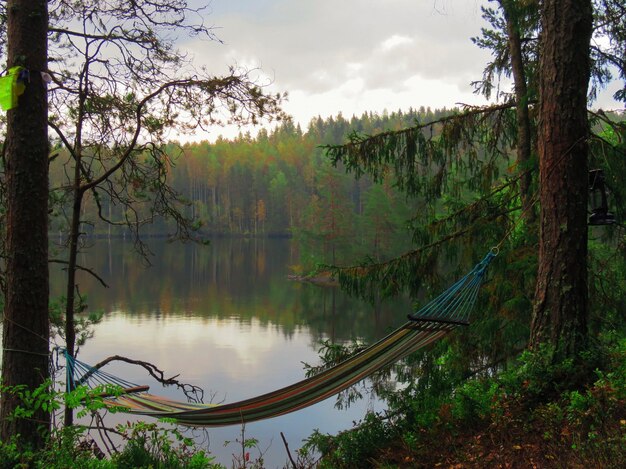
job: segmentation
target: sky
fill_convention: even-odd
[[[221,42],[192,40],[182,42],[181,47],[190,52],[196,65],[205,65],[212,73],[223,74],[231,64],[254,70],[262,83],[269,83],[268,89],[274,92],[288,92],[288,98],[283,107],[304,130],[312,118],[342,115],[347,118],[367,112],[381,113],[420,107],[449,108],[460,104],[486,104],[485,99],[473,93],[471,82],[479,80],[490,57],[489,51],[481,50],[470,39],[480,35],[481,27],[485,26],[480,6],[489,2],[478,0],[212,0],[203,15],[206,26],[211,26]],[[238,133],[236,129],[215,129],[209,137],[200,134],[197,139],[214,138],[221,133],[227,136]],[[619,108],[605,94],[597,104],[607,109]],[[205,4],[200,0],[191,0],[191,5]]]

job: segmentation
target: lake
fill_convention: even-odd
[[[80,265],[96,271],[110,287],[106,288],[83,271],[79,276],[79,287],[91,309],[104,311],[103,321],[95,327],[95,335],[80,349],[79,360],[93,364],[113,354],[150,362],[165,371],[166,376],[179,375],[179,381],[202,387],[215,402],[230,402],[259,395],[293,383],[306,377],[302,362],[317,364],[320,341],[326,339],[345,344],[357,338],[372,342],[405,321],[409,303],[383,304],[377,313],[369,304],[348,297],[336,288],[328,288],[288,280],[291,266],[300,264],[296,241],[284,239],[226,239],[213,239],[209,246],[165,242],[159,239],[151,240],[149,245],[154,254],[149,267],[133,251],[132,242],[122,240],[96,240],[78,256]],[[267,467],[283,467],[288,458],[280,434],[284,433],[293,454],[314,430],[333,434],[349,428],[369,410],[380,410],[381,403],[369,397],[344,410],[336,409],[332,398],[291,414],[245,425],[245,437],[257,439]],[[199,442],[229,468],[233,453],[241,453],[236,444],[223,445],[241,438],[241,426],[232,426],[193,432]],[[182,392],[173,387],[163,388],[152,380],[143,369],[118,363],[106,367],[107,371],[139,384],[149,384],[153,393],[184,400]],[[51,269],[51,295],[64,293],[63,273],[57,264]],[[128,420],[126,415],[109,416],[108,423]],[[253,448],[250,455],[254,459],[259,453]]]

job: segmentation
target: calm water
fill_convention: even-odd
[[[79,359],[92,364],[114,354],[152,362],[170,376],[179,374],[180,381],[203,387],[208,397],[215,396],[214,401],[231,402],[274,390],[304,378],[303,362],[318,364],[317,352],[321,338],[344,343],[356,338],[374,341],[405,320],[408,305],[383,305],[382,310],[375,313],[371,306],[347,297],[337,290],[286,280],[291,267],[299,262],[295,243],[289,240],[216,239],[207,247],[188,244],[169,244],[157,239],[150,245],[155,255],[151,257],[152,267],[147,267],[132,251],[132,244],[121,240],[97,240],[79,259],[80,264],[99,273],[110,287],[106,289],[86,274],[80,274],[80,292],[86,296],[91,309],[105,311],[104,320],[95,327],[95,334],[80,351]],[[282,467],[288,459],[279,433],[284,432],[293,453],[316,428],[323,433],[335,433],[348,428],[369,409],[379,409],[381,404],[367,398],[346,410],[336,410],[333,398],[295,413],[246,425],[245,437],[258,439],[267,467]],[[232,426],[199,432],[197,437],[225,466],[230,467],[231,454],[240,452],[235,444],[224,446],[225,442],[240,438],[241,427]],[[153,382],[142,369],[118,364],[109,367],[108,371],[140,384],[150,384],[152,392],[180,399],[185,398],[176,388],[163,388]],[[58,295],[64,291],[61,269],[51,274],[51,292]],[[127,417],[111,416],[109,422],[126,421]],[[252,449],[251,456],[256,457],[259,453]]]

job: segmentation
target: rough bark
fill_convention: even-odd
[[[39,72],[47,69],[47,29],[48,17],[46,0],[10,0],[7,5],[8,23],[8,66],[23,66],[30,72],[25,91],[19,99],[19,105],[7,113],[6,169],[7,213],[7,286],[3,327],[2,384],[6,386],[24,385],[33,390],[49,379],[48,256],[47,222],[48,216],[48,152],[46,87]],[[21,434],[23,442],[37,448],[43,445],[43,437],[50,424],[50,414],[39,409],[30,419],[9,419],[18,402],[13,394],[4,392],[0,402],[0,437],[4,442],[14,435]]]
[[[584,347],[587,336],[588,302],[587,273],[587,159],[588,149],[587,92],[590,74],[589,50],[592,27],[592,8],[590,0],[544,0],[542,8],[542,26],[540,72],[540,110],[538,150],[540,162],[540,238],[538,275],[530,341],[531,348],[537,348],[542,342],[554,346],[559,357],[571,357]]]

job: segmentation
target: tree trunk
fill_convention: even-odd
[[[6,386],[26,385],[32,391],[49,379],[48,256],[48,152],[46,87],[39,72],[47,70],[47,29],[48,17],[46,0],[11,0],[7,2],[8,26],[7,34],[8,48],[8,67],[21,66],[30,72],[23,95],[19,97],[18,106],[7,113],[6,165],[7,215],[7,287],[3,326],[2,384]],[[44,437],[50,426],[50,413],[39,408],[30,419],[9,419],[19,402],[14,396],[6,392],[1,395],[0,410],[0,439],[7,442],[11,436],[20,434],[24,444],[40,449],[45,441]]]
[[[518,170],[523,173],[520,180],[520,190],[523,213],[526,220],[531,223],[535,220],[535,214],[532,208],[532,193],[531,189],[532,175],[530,164],[532,147],[531,142],[531,124],[529,112],[529,100],[525,69],[523,59],[520,31],[518,26],[517,13],[513,10],[516,5],[500,0],[501,5],[506,23],[508,38],[510,58],[515,90],[517,126],[517,162]]]
[[[531,348],[537,348],[540,343],[547,343],[555,347],[555,358],[572,357],[585,346],[587,335],[588,303],[587,274],[587,159],[588,149],[587,92],[590,73],[589,49],[592,26],[592,8],[590,0],[544,0],[542,8],[542,25],[540,75],[540,109],[538,149],[540,162],[540,232],[539,265],[530,341]]]
[[[69,256],[67,270],[65,324],[66,349],[69,356],[76,357],[76,352],[75,348],[76,342],[75,317],[76,295],[76,274],[77,266],[78,244],[80,236],[80,229],[81,211],[83,196],[84,192],[80,188],[80,173],[79,169],[81,163],[80,156],[77,156],[76,165],[75,167],[73,205],[69,238]],[[73,409],[66,406],[64,410],[64,425],[69,426],[73,424]],[[67,392],[73,391],[68,383]]]

